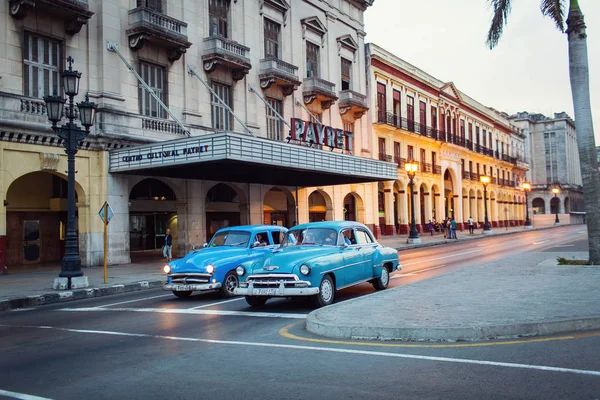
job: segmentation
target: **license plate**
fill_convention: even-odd
[[[272,288],[267,288],[269,289],[255,289],[255,294],[260,295],[275,295],[276,293],[276,289]]]
[[[176,285],[171,289],[174,291],[188,291],[193,290],[190,285]]]

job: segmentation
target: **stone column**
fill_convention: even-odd
[[[189,244],[188,219],[188,206],[187,202],[181,201],[177,201],[176,205],[177,219],[177,243],[173,243],[173,255],[178,257],[182,257],[193,247]]]
[[[385,216],[385,235],[393,235],[395,232],[394,209],[393,181],[387,181],[384,184],[385,210],[384,208]]]
[[[200,246],[205,243],[212,239],[207,237],[206,224],[206,197],[204,194],[204,186],[201,180],[187,180],[187,198],[186,217],[187,221],[186,225],[187,231],[187,242],[188,246]]]

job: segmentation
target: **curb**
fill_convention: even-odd
[[[52,292],[34,296],[28,296],[4,300],[0,300],[0,312],[14,309],[45,305],[106,296],[137,291],[162,287],[163,281],[158,279],[157,281],[143,281],[125,284],[119,284],[106,287],[96,288],[90,288],[67,291],[62,291]]]
[[[523,337],[542,336],[600,329],[600,316],[583,318],[501,325],[464,327],[445,327],[441,328],[425,327],[414,328],[388,327],[340,326],[320,321],[314,312],[308,315],[306,322],[306,329],[310,332],[322,336],[334,338],[373,340],[390,340],[418,342],[425,341],[450,342],[475,341]]]

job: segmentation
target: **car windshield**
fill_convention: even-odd
[[[284,247],[298,245],[320,245],[337,246],[337,239],[338,235],[336,230],[327,228],[308,228],[306,229],[299,229],[291,230],[287,232],[281,246]]]
[[[208,247],[233,246],[245,247],[247,246],[251,236],[251,232],[239,231],[227,231],[223,232],[217,232],[212,239]]]

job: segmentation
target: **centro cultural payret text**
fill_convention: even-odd
[[[191,154],[202,153],[207,152],[209,147],[207,144],[203,146],[198,146],[190,147],[182,149],[181,154],[179,149],[166,151],[156,152],[151,152],[146,154],[145,158],[149,159],[153,159],[173,157],[177,157],[181,155],[186,155]],[[137,155],[122,156],[122,162],[128,162],[141,161],[144,157],[144,155],[141,154]]]

